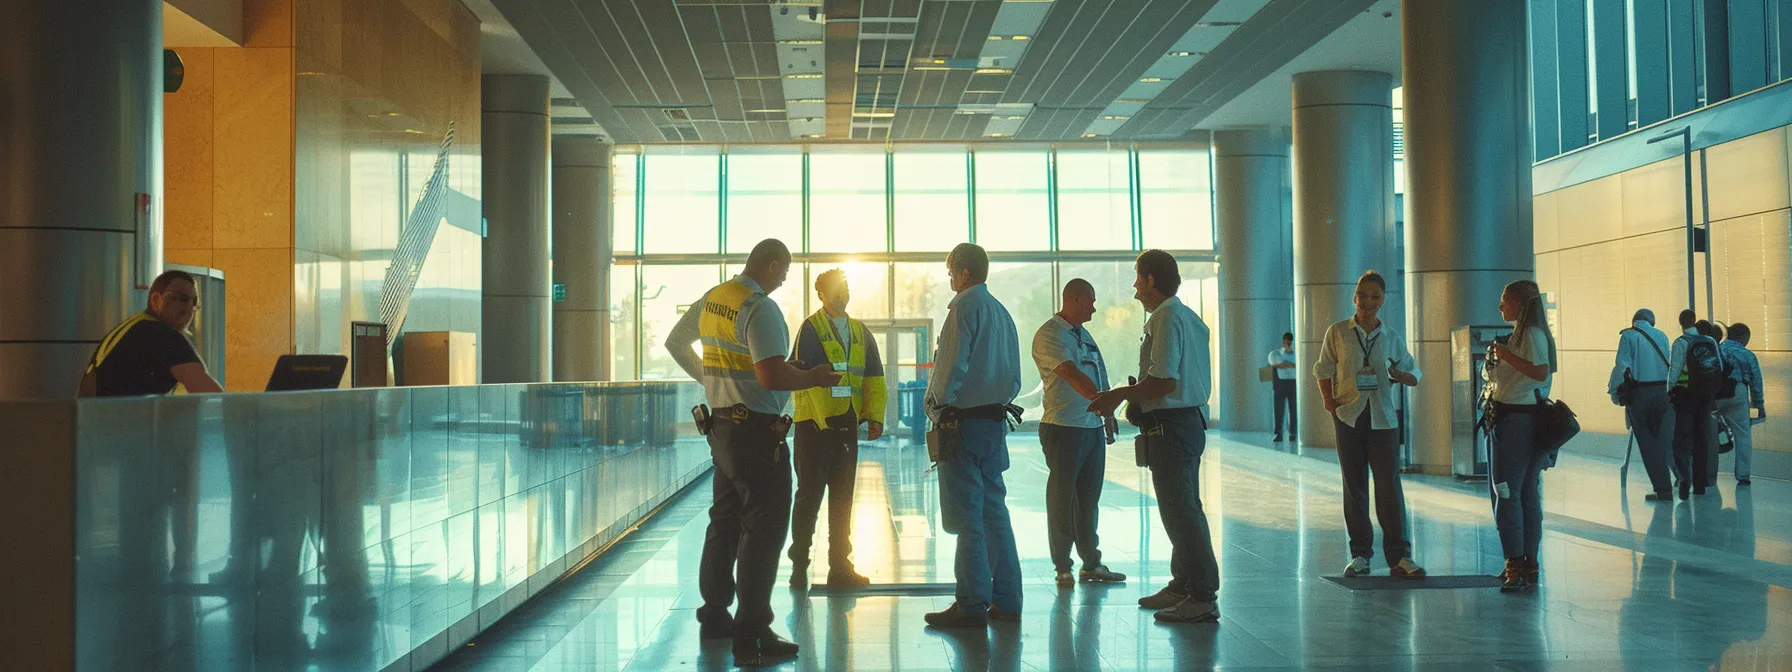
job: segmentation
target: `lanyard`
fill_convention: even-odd
[[[1363,353],[1364,365],[1365,368],[1372,366],[1371,351],[1381,337],[1381,333],[1376,334],[1365,343],[1360,328],[1352,328],[1352,333],[1356,338]]]

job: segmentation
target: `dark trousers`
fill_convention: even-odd
[[[850,536],[858,454],[857,428],[823,429],[810,422],[799,422],[795,428],[795,452],[796,488],[791,525],[791,544],[788,555],[800,572],[809,563],[811,546],[823,497],[827,498],[829,511],[828,532],[830,573],[852,571]]]
[[[1523,412],[1502,412],[1496,409],[1496,422],[1492,436],[1489,467],[1496,526],[1505,558],[1525,557],[1537,559],[1542,535],[1543,508],[1541,500],[1541,473],[1550,463],[1550,454],[1536,450],[1536,414]]]
[[[1298,415],[1295,410],[1297,380],[1276,378],[1272,381],[1274,396],[1275,434],[1279,436],[1283,435],[1284,418],[1286,417],[1288,434],[1291,437],[1297,434]]]
[[[1665,386],[1656,384],[1637,388],[1626,412],[1654,493],[1670,493],[1673,489],[1673,471],[1672,462],[1676,414],[1669,402]]]
[[[1199,489],[1199,467],[1205,444],[1204,420],[1190,413],[1187,417],[1163,420],[1163,434],[1149,436],[1149,465],[1158,506],[1165,529],[1172,543],[1170,588],[1198,601],[1213,602],[1216,598],[1219,585],[1219,572],[1209,526],[1203,510]]]
[[[1105,480],[1106,442],[1103,428],[1082,428],[1040,423],[1038,433],[1049,472],[1046,488],[1048,540],[1052,560],[1057,571],[1069,571],[1072,566],[1070,552],[1073,541],[1085,568],[1102,564],[1097,535],[1099,497]]]
[[[762,425],[740,424],[717,419],[708,438],[714,463],[713,501],[700,563],[699,589],[704,601],[696,616],[703,622],[726,621],[728,607],[738,592],[740,605],[734,620],[734,633],[743,638],[768,631],[773,618],[769,602],[778,564],[778,556],[788,532],[792,477],[788,449],[783,436]]]
[[[1383,549],[1390,566],[1411,555],[1411,546],[1405,525],[1405,504],[1400,477],[1398,428],[1373,429],[1369,411],[1366,405],[1354,428],[1334,418],[1338,446],[1337,453],[1343,479],[1344,514],[1348,533],[1350,553],[1354,557],[1373,558],[1374,528],[1370,521],[1370,476],[1372,471],[1374,483],[1374,509],[1383,533]]]
[[[1712,436],[1710,416],[1714,405],[1710,399],[1693,399],[1686,395],[1674,394],[1672,398],[1676,417],[1674,432],[1674,452],[1675,472],[1683,491],[1689,488],[1703,490],[1706,486],[1715,484],[1716,446]]]

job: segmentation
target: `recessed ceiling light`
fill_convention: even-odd
[[[823,45],[825,41],[818,39],[792,39],[790,40],[779,40],[777,43],[781,45],[795,46],[804,45]]]
[[[1150,99],[1116,99],[1113,103],[1120,104],[1147,104],[1151,102]]]
[[[983,137],[996,138],[1000,138],[1009,137],[1009,134],[1005,133],[988,133]]]
[[[781,108],[763,108],[761,109],[754,109],[744,110],[748,113],[785,113],[787,109]]]
[[[797,99],[786,101],[790,104],[821,104],[825,103],[825,99],[815,98],[808,98],[804,99]]]
[[[1121,115],[1104,115],[1101,119],[1108,120],[1118,120],[1122,121],[1129,120],[1131,116]]]
[[[1002,68],[979,68],[975,70],[975,74],[984,74],[999,75],[1012,74],[1012,69]]]
[[[1193,27],[1202,28],[1227,27],[1235,27],[1241,25],[1241,22],[1229,21],[1214,21],[1210,22],[1197,22]]]
[[[1098,137],[1098,134],[1094,133],[1085,133],[1080,137],[1087,138],[1093,138]]]
[[[896,112],[879,111],[854,111],[851,116],[858,118],[893,118]]]
[[[1173,51],[1168,53],[1168,56],[1175,57],[1185,57],[1192,56],[1194,52],[1186,51]]]
[[[817,133],[809,134],[802,137],[809,138],[821,138],[825,137],[825,134]]]
[[[1015,41],[1025,41],[1030,39],[1030,36],[1022,35],[1016,35],[1011,37],[1008,39]]]
[[[1138,80],[1141,83],[1160,83],[1166,80],[1160,77],[1145,77]]]
[[[998,35],[989,35],[987,40],[992,41],[998,41],[1002,39],[1002,37]]]
[[[820,73],[807,73],[803,74],[796,74],[786,75],[785,78],[790,79],[822,79],[824,75]]]
[[[998,117],[1001,119],[1011,121],[1021,121],[1025,120],[1026,116],[1018,116],[1011,115],[1007,116]]]

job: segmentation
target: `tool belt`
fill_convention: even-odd
[[[930,461],[937,462],[954,458],[962,444],[961,422],[965,420],[1007,420],[1010,432],[1019,427],[1024,409],[1012,404],[993,404],[966,408],[943,406],[937,408],[937,418],[926,435]]]
[[[1204,414],[1200,407],[1187,407],[1183,408],[1161,409],[1156,411],[1129,413],[1129,421],[1140,428],[1140,434],[1134,438],[1135,462],[1138,467],[1149,467],[1151,463],[1151,454],[1154,448],[1163,448],[1166,441],[1168,424],[1198,420],[1203,432],[1208,429]]]
[[[736,404],[713,414],[708,406],[700,404],[692,409],[693,418],[700,434],[708,436],[716,425],[721,422],[729,422],[741,427],[766,429],[781,437],[786,435],[792,424],[792,419],[788,415],[764,413],[749,410],[744,404]]]

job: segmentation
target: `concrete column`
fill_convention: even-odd
[[[551,312],[549,209],[549,98],[547,77],[534,75],[490,75],[482,77],[482,199],[487,232],[483,247],[482,342],[480,346],[483,383],[544,382],[550,380]]]
[[[1394,222],[1391,97],[1392,75],[1362,71],[1318,71],[1296,74],[1293,79],[1292,165],[1294,204],[1294,258],[1295,332],[1300,370],[1310,373],[1327,326],[1352,314],[1355,279],[1365,270],[1376,269],[1391,277]],[[1332,422],[1316,393],[1299,397],[1302,444],[1314,446],[1336,446]],[[1397,328],[1401,302],[1396,278],[1390,277],[1389,294],[1383,318]]]
[[[1412,330],[1409,339],[1426,377],[1420,392],[1412,395],[1413,463],[1429,473],[1447,473],[1451,463],[1450,329],[1469,324],[1502,324],[1497,306],[1500,291],[1507,282],[1534,277],[1529,103],[1524,2],[1410,2],[1403,3],[1403,21],[1407,259]]]
[[[5,317],[0,319],[0,398],[73,398],[85,363],[107,331],[144,304],[141,291],[161,270],[163,75],[161,3],[157,0],[60,0],[56,2],[8,3],[0,30],[0,128],[0,283],[13,293]]]
[[[1219,260],[1220,346],[1220,417],[1226,430],[1264,432],[1273,430],[1273,390],[1258,379],[1258,369],[1267,363],[1267,353],[1281,344],[1281,333],[1293,331],[1293,272],[1290,251],[1292,232],[1282,190],[1289,173],[1289,139],[1285,129],[1215,131],[1212,143]]]
[[[612,147],[593,136],[555,136],[552,143],[553,247],[553,283],[565,286],[565,299],[553,303],[553,380],[558,381],[610,381],[609,277],[613,252],[610,193]]]

